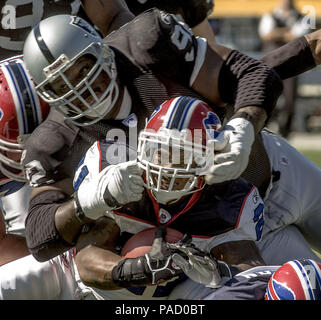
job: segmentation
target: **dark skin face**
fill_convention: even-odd
[[[95,59],[89,55],[85,55],[76,60],[74,64],[67,70],[64,73],[72,85],[72,86],[76,86],[80,81],[84,79],[93,67],[95,63]],[[98,99],[102,96],[106,89],[110,81],[109,77],[105,71],[101,71],[91,85],[92,89],[97,97]],[[50,84],[52,89],[58,96],[62,96],[70,91],[68,84],[60,77],[59,77]],[[118,100],[112,110],[107,114],[106,118],[113,118],[118,113],[121,103],[122,99],[118,99]],[[89,90],[85,90],[81,95],[84,100],[89,104],[93,104],[95,100]],[[74,99],[72,102],[74,105],[82,110],[86,110],[86,108],[82,102],[78,99]],[[119,82],[117,81],[120,90],[119,97],[122,97],[123,87],[119,85]]]
[[[92,58],[87,55],[81,57],[74,63],[72,67],[65,71],[65,75],[73,86],[76,86],[90,71],[94,65],[95,62],[93,58]],[[109,80],[108,76],[105,72],[101,72],[95,80],[92,85],[94,92],[99,98],[107,87]],[[55,93],[59,96],[63,95],[70,91],[70,89],[65,81],[60,77],[51,82],[51,86]],[[81,96],[89,103],[93,102],[93,99],[90,95],[90,93],[87,89]],[[82,108],[82,102],[78,100],[74,100],[74,104],[78,107]]]
[[[181,148],[181,150],[170,150],[169,155],[168,152],[163,150],[164,149],[157,149],[159,150],[155,152],[154,156],[153,163],[160,165],[164,166],[163,167],[172,169],[173,168],[182,169],[186,167],[186,164],[183,163],[184,156],[184,152]],[[185,186],[189,179],[189,177],[185,178],[176,178],[174,183],[173,186],[173,190],[182,190]],[[164,189],[168,189],[170,184],[171,179],[172,178],[167,176],[163,176],[161,182],[161,188]],[[179,152],[180,154],[181,163],[175,163],[171,162],[173,152],[175,153]],[[157,176],[152,174],[153,181],[156,186],[157,184]],[[166,170],[166,169],[162,171],[166,174],[167,173],[171,174],[174,173],[170,170]],[[168,161],[164,162],[164,159],[170,160]],[[182,175],[182,173],[179,174]]]

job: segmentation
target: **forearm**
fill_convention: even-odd
[[[263,127],[266,117],[270,116],[274,109],[277,101],[283,89],[282,81],[275,71],[265,64],[259,61],[245,55],[237,51],[232,51],[224,62],[220,71],[218,85],[219,93],[222,101],[229,104],[234,105],[234,113],[239,112],[248,113],[250,109],[255,110],[255,108],[262,109],[262,112],[256,112],[256,116],[259,116],[260,121],[256,126],[259,130]]]
[[[89,245],[77,253],[75,260],[78,271],[81,279],[86,285],[98,288],[104,290],[110,290],[123,289],[115,284],[112,279],[112,270],[118,263],[122,258],[118,255],[112,251],[103,249],[99,247],[93,245]]]
[[[242,241],[230,242],[224,243],[212,249],[211,253],[219,260],[223,261],[230,265],[231,265],[241,272],[256,266],[265,265],[265,263],[259,252],[259,251],[253,241],[248,241],[244,240]]]
[[[30,253],[27,246],[25,238],[21,236],[12,234],[5,234],[0,240],[0,266],[7,263],[23,257],[29,255]]]
[[[260,59],[267,65],[271,68],[273,68],[282,80],[296,76],[313,68],[317,65],[321,63],[321,30],[320,30],[294,40],[287,44],[277,49],[272,51]]]
[[[192,28],[193,33],[197,36],[201,37],[206,38],[207,41],[210,47],[211,46],[214,50],[215,48],[215,44],[216,42],[214,33],[212,28],[209,23],[207,19],[204,20],[204,21]]]
[[[113,31],[117,29],[135,17],[129,10],[124,0],[118,0],[114,1],[108,0],[82,0],[82,4],[85,11],[88,16],[91,20],[100,30],[104,37]]]
[[[29,250],[38,261],[46,261],[66,251],[74,246],[77,236],[82,228],[82,224],[78,222],[76,217],[71,217],[74,213],[73,202],[69,197],[60,191],[54,190],[53,190],[40,193],[31,199],[29,209],[28,215],[26,219],[26,237]],[[67,224],[63,227],[63,220]]]
[[[231,118],[231,119],[238,118],[243,118],[249,121],[250,121],[254,128],[254,130],[256,134],[263,128],[266,122],[267,118],[267,114],[265,110],[263,108],[257,107],[251,106],[253,107],[246,107],[242,108],[235,112],[235,113]]]
[[[69,243],[75,243],[81,231],[84,224],[92,222],[91,219],[86,218],[81,221],[76,217],[75,210],[76,212],[75,205],[75,200],[71,199],[60,205],[57,209],[55,215],[55,225],[59,233],[64,240]]]

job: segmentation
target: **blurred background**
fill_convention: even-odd
[[[321,0],[215,0],[215,8],[209,20],[216,35],[216,42],[237,49],[253,57],[257,58],[297,37],[321,28]],[[320,66],[284,84],[285,88],[284,93],[280,98],[274,114],[268,126],[271,130],[280,134],[318,165],[321,167],[321,68]]]

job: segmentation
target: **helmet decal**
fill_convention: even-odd
[[[81,18],[77,16],[73,16],[72,15],[70,24],[74,25],[84,30],[85,32],[90,34],[95,37],[100,37],[98,33],[88,22]]]

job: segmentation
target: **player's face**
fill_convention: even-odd
[[[68,79],[72,86],[76,86],[79,82],[83,80],[94,66],[95,60],[92,56],[86,55],[79,58],[69,69],[64,72],[65,75]],[[106,90],[110,80],[106,72],[102,70],[100,73],[91,85],[91,89],[99,99]],[[70,87],[60,76],[51,83],[51,87],[58,96],[62,96],[70,91]],[[81,92],[81,96],[89,105],[94,104],[95,100],[90,90],[86,89],[82,94]],[[78,99],[75,99],[72,103],[84,111],[86,109],[82,102]],[[78,89],[78,91],[81,91],[85,87]]]
[[[163,174],[161,180],[161,188],[167,190],[165,189],[169,189],[173,173],[173,169],[182,169],[186,168],[186,159],[189,158],[186,154],[183,149],[177,148],[171,148],[167,150],[160,148],[154,153],[153,163],[161,166],[164,168],[168,168],[168,170],[164,169],[162,170]],[[185,174],[180,173],[180,177],[174,179],[172,190],[181,190],[184,188],[190,177],[185,177],[187,178],[181,177]],[[157,185],[157,175],[152,174],[153,183]]]

